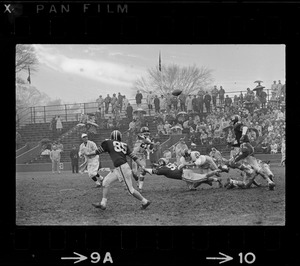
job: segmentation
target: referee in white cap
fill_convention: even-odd
[[[84,133],[81,136],[81,137],[83,141],[79,148],[79,157],[84,157],[85,159],[84,163],[80,165],[80,171],[82,172],[86,169],[88,172],[89,177],[95,182],[97,187],[101,187],[102,185],[102,181],[104,178],[98,173],[99,165],[99,155],[92,156],[88,157],[84,154],[88,153],[88,154],[96,150],[97,150],[97,148],[96,144],[92,141],[88,140],[88,135]]]

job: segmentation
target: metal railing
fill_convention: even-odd
[[[89,103],[79,103],[58,105],[46,106],[39,106],[24,108],[17,110],[16,117],[16,124],[17,128],[27,124],[42,123],[48,123],[56,116],[60,116],[62,121],[62,122],[73,121],[79,121],[81,114],[85,114],[94,113],[98,110],[98,102],[91,102]],[[146,97],[143,97],[141,106],[144,110],[148,110],[148,107]],[[232,92],[228,92],[225,94],[232,95],[237,95],[239,96],[242,92],[244,96],[247,91],[234,91]],[[129,99],[129,102],[133,107],[134,110],[136,107],[135,99]],[[110,104],[107,116],[105,113],[106,118],[112,112],[112,108]],[[270,98],[270,91],[271,90],[267,89],[267,103]],[[219,103],[219,96],[217,99],[217,103]],[[148,111],[145,115],[149,115]],[[228,97],[233,99],[233,96]],[[123,115],[125,110],[122,110]]]

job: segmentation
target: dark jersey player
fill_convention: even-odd
[[[231,144],[232,147],[237,147],[239,148],[241,144],[241,139],[243,139],[247,132],[248,128],[248,127],[244,125],[241,121],[241,117],[239,115],[235,115],[231,117],[231,124],[233,127],[234,132],[235,136],[235,140]]]
[[[107,201],[108,190],[110,185],[114,182],[118,180],[121,182],[125,182],[125,184],[130,194],[142,202],[142,209],[144,209],[150,205],[150,201],[146,199],[137,191],[133,188],[132,183],[132,171],[127,161],[126,156],[128,156],[131,158],[145,171],[145,167],[141,164],[140,160],[134,155],[126,143],[122,142],[122,136],[120,131],[114,130],[111,134],[111,139],[103,141],[98,149],[94,152],[86,155],[88,156],[94,154],[92,153],[98,154],[105,152],[109,153],[110,156],[115,168],[104,178],[103,185],[103,195],[101,203],[96,203],[92,205],[95,207],[104,210],[106,209]]]
[[[147,169],[147,172],[150,172],[151,174],[162,175],[166,177],[171,179],[182,180],[186,182],[189,189],[190,190],[195,190],[197,187],[203,183],[208,183],[206,184],[212,185],[212,181],[219,182],[219,179],[212,177],[216,174],[222,171],[219,169],[209,172],[205,174],[201,174],[193,172],[191,169],[184,169],[185,166],[181,164],[181,165],[177,166],[176,164],[172,163],[168,163],[166,159],[161,157],[158,161],[158,163],[155,168],[151,169]]]

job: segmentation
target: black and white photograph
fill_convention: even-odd
[[[286,45],[280,44],[121,44],[19,44],[15,46],[16,104],[16,225],[21,226],[95,226],[242,226],[285,226],[286,204],[285,146],[286,108]]]

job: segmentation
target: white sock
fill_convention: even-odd
[[[98,185],[102,185],[101,184],[98,180],[94,182]]]
[[[140,181],[139,184],[139,189],[142,189],[143,187],[143,182],[145,181]]]
[[[102,206],[106,206],[107,202],[107,199],[106,198],[102,198],[101,204]]]
[[[100,175],[99,177],[100,181],[103,181],[104,177]]]
[[[143,205],[144,203],[145,205],[148,201],[144,198],[142,200]]]

